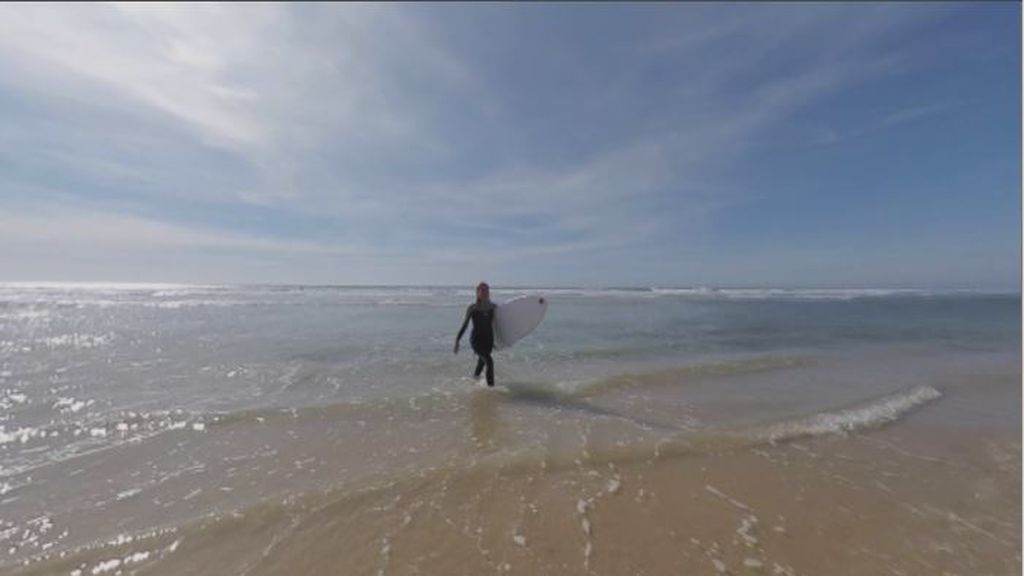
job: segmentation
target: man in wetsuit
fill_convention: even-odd
[[[489,285],[482,281],[476,288],[476,301],[467,308],[464,321],[455,340],[454,353],[457,354],[459,350],[459,343],[471,319],[473,326],[470,338],[472,348],[479,358],[474,374],[477,379],[486,366],[486,378],[488,386],[494,386],[494,377],[493,360],[491,354],[494,344],[494,332],[493,327],[496,305],[489,300]]]

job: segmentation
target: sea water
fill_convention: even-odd
[[[470,376],[476,361],[464,337],[462,352],[453,355],[454,338],[473,295],[472,287],[367,287],[5,284],[0,285],[0,566],[181,529],[199,520],[226,517],[271,501],[327,491],[354,491],[404,478],[469,470],[496,462],[534,462],[555,468],[586,460],[644,459],[665,451],[684,453],[754,445],[810,435],[849,434],[896,422],[906,414],[988,378],[1010,374],[1020,381],[1020,295],[902,290],[618,289],[530,288],[492,289],[497,303],[530,293],[549,298],[547,317],[535,332],[495,357],[498,387],[491,391]],[[956,416],[967,423],[1020,423],[1020,406],[984,405]]]

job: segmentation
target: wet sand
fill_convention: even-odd
[[[583,458],[568,464],[539,460],[499,460],[467,470],[438,468],[396,481],[286,498],[194,525],[119,542],[27,566],[17,574],[500,574],[894,574],[1018,575],[1021,570],[1021,455],[1019,374],[953,392],[882,428],[704,453],[668,450],[636,458]],[[486,450],[500,432],[493,417],[474,420],[476,449]]]

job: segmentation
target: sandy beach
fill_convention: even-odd
[[[589,574],[1012,575],[1021,572],[1021,465],[1019,372],[1010,364],[969,385],[945,387],[942,399],[919,407],[895,422],[850,433],[800,437],[700,453],[684,443],[621,455],[612,450],[584,450],[570,462],[556,457],[481,459],[472,468],[437,466],[385,482],[287,498],[162,533],[158,531],[31,565],[16,574],[266,574]],[[465,422],[474,442],[464,448],[487,454],[510,433],[502,422],[503,400],[491,391],[479,390],[473,398],[476,421]]]

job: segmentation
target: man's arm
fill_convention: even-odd
[[[473,305],[470,305],[467,309],[465,315],[463,323],[461,327],[455,340],[454,349],[454,353],[457,354],[459,349],[459,343],[469,323],[471,316]]]

